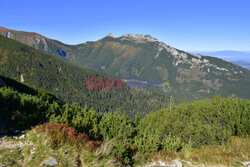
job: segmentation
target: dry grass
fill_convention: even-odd
[[[24,139],[13,139],[7,138],[6,141],[15,143],[28,141],[34,144],[21,147],[21,151],[17,148],[0,148],[0,164],[8,166],[42,166],[43,161],[50,157],[54,157],[58,161],[59,165],[57,166],[86,167],[98,167],[105,166],[110,167],[123,166],[113,158],[111,158],[111,152],[114,146],[114,141],[110,140],[105,142],[95,151],[89,152],[88,149],[81,148],[71,145],[66,144],[56,149],[52,149],[50,141],[46,136],[33,130],[28,132],[27,132]],[[182,152],[160,152],[151,156],[149,155],[135,155],[133,159],[135,163],[134,166],[142,165],[147,163],[146,159],[149,160],[153,159],[155,161],[160,160],[166,162],[171,162],[175,159],[181,160],[185,166],[243,166],[241,162],[250,160],[250,137],[245,138],[233,137],[230,142],[220,146],[211,147],[207,146],[197,149],[193,149],[187,146]],[[34,148],[34,153],[30,152]],[[187,163],[191,161],[191,165]]]
[[[242,138],[236,137],[232,137],[231,141],[223,145],[210,147],[211,146],[205,146],[201,148],[197,149],[187,148],[182,151],[183,152],[177,153],[173,152],[165,153],[161,152],[156,156],[153,158],[158,159],[163,159],[167,161],[170,161],[174,159],[178,159],[190,162],[194,165],[198,165],[198,166],[202,164],[206,166],[207,165],[216,166],[220,165],[231,166],[243,166],[242,163],[244,161],[249,161],[250,159],[250,137]],[[190,165],[185,165],[188,166]]]
[[[34,167],[43,166],[43,162],[51,157],[55,158],[59,162],[58,167],[64,167],[68,166],[73,167],[97,167],[101,166],[103,167],[122,166],[114,160],[107,156],[99,155],[95,152],[89,152],[88,149],[82,148],[75,146],[66,144],[55,149],[52,149],[50,145],[51,145],[50,140],[43,134],[38,133],[34,130],[25,133],[25,138],[20,140],[18,139],[8,139],[8,142],[18,143],[20,141],[24,141],[22,142],[28,141],[34,144],[29,146],[25,146],[21,147],[21,152],[18,147],[12,148],[0,148],[0,165],[11,166],[25,166]]]

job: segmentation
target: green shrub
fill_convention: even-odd
[[[210,146],[219,145],[228,141],[233,136],[248,136],[250,128],[250,100],[237,99],[216,97],[199,101],[194,101],[189,103],[185,102],[179,105],[153,112],[141,119],[137,117],[133,120],[129,119],[127,115],[118,112],[114,114],[110,113],[102,114],[86,107],[82,109],[76,102],[71,105],[63,104],[51,96],[43,92],[30,94],[22,93],[11,88],[3,87],[0,90],[0,121],[16,124],[21,128],[26,128],[49,121],[55,124],[46,124],[36,128],[45,133],[51,138],[53,147],[57,147],[64,144],[85,145],[90,151],[97,149],[102,143],[102,141],[113,141],[112,147],[110,153],[111,156],[115,157],[124,164],[129,165],[133,165],[133,156],[137,153],[146,154],[160,151],[167,152],[174,152],[179,151],[188,147],[200,147],[206,145]]]
[[[190,144],[194,147],[199,147],[203,145],[217,145],[228,141],[230,137],[236,135],[241,136],[245,136],[249,135],[250,115],[250,101],[247,100],[215,97],[209,101],[209,99],[180,104],[170,109],[164,109],[150,114],[140,121],[138,128],[138,136],[139,140],[146,140],[146,143],[141,143],[138,145],[144,147],[144,151],[152,151],[152,148],[168,148],[168,145],[166,146],[165,138],[170,134],[178,144],[176,150],[184,144]],[[149,140],[160,140],[160,142],[150,143]],[[152,129],[153,131],[148,131],[148,128]],[[153,135],[155,131],[159,132]]]
[[[1,88],[0,89],[0,120],[1,122],[10,123],[16,126],[21,129],[25,129],[47,121],[49,116],[50,110],[50,105],[49,96],[47,99],[46,95],[31,95],[23,93],[21,93],[17,91],[12,89],[12,88],[3,87]],[[54,103],[58,103],[55,100]]]
[[[182,148],[183,144],[181,143],[181,139],[177,137],[174,136],[170,133],[169,135],[164,138],[166,139],[163,139],[162,145],[162,149],[167,152],[169,151],[172,152],[176,152]]]

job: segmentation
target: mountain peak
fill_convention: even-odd
[[[114,35],[111,33],[110,33],[106,35],[106,37],[110,37],[114,38]]]
[[[122,39],[131,40],[141,42],[157,42],[158,40],[150,35],[146,34],[125,34],[121,36]]]

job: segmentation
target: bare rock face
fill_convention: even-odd
[[[167,163],[162,161],[158,161],[147,164],[142,167],[153,167],[157,166],[162,167],[182,167],[182,163],[178,160],[175,160],[171,163]]]
[[[249,161],[242,162],[243,165],[247,167],[250,167],[250,161]]]
[[[121,36],[121,39],[124,40],[130,40],[142,43],[149,42],[159,42],[158,40],[150,35],[146,34],[125,34]]]
[[[111,33],[110,33],[106,35],[108,36],[106,37],[110,37],[114,38],[114,35]]]
[[[177,167],[182,167],[182,163],[178,160],[174,159],[176,160],[173,161],[176,166]]]
[[[10,32],[6,32],[5,36],[9,38],[11,38],[12,34]]]

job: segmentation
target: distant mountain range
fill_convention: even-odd
[[[250,51],[236,51],[226,50],[224,51],[191,51],[191,53],[197,54],[201,54],[203,55],[217,57],[227,61],[231,62],[235,64],[243,67],[249,70],[250,70]]]
[[[250,61],[233,61],[231,62],[237,65],[241,66],[249,70],[250,70]]]
[[[246,69],[215,57],[205,56],[185,52],[172,47],[148,35],[138,34],[127,34],[116,38],[111,34],[95,42],[88,42],[77,45],[67,45],[55,40],[50,39],[36,33],[23,32],[11,30],[4,28],[0,28],[0,34],[7,37],[29,45],[35,48],[45,52],[52,56],[86,69],[90,69],[99,73],[126,80],[127,84],[137,88],[144,87],[156,88],[177,99],[181,99],[186,98],[187,100],[200,99],[213,96],[217,94],[224,96],[229,96],[246,98],[250,98],[250,92],[245,90],[250,90],[250,72]]]

